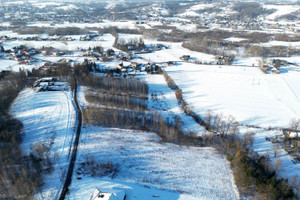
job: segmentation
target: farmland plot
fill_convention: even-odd
[[[53,163],[53,169],[51,173],[45,175],[44,180],[44,186],[41,192],[35,195],[37,199],[45,199],[43,198],[51,199],[55,198],[60,187],[69,162],[70,152],[73,141],[74,131],[76,118],[74,106],[72,102],[72,92],[43,92],[37,93],[31,89],[24,89],[19,95],[12,106],[11,112],[16,118],[22,122],[24,126],[23,131],[24,136],[21,146],[24,151],[28,154],[32,151],[33,144],[42,143],[50,147],[50,158]]]
[[[138,131],[86,126],[82,131],[82,135],[81,140],[76,171],[79,172],[74,174],[69,197],[71,199],[79,199],[83,197],[88,197],[92,194],[94,187],[102,187],[107,189],[112,187],[127,190],[128,194],[128,199],[139,199],[141,193],[146,192],[142,199],[157,199],[156,195],[161,195],[162,199],[167,199],[169,194],[174,199],[238,199],[239,195],[233,180],[233,176],[230,170],[228,162],[225,157],[212,148],[185,147],[167,143],[162,143],[156,134]],[[110,162],[118,168],[117,172],[114,176],[114,179],[91,177],[88,171],[83,171],[80,164],[85,162],[87,157],[94,157],[96,163],[105,163]],[[149,190],[145,191],[140,185],[146,185]],[[147,196],[149,192],[152,196]]]

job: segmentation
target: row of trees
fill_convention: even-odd
[[[102,107],[95,107],[91,106],[84,109],[84,117],[87,123],[94,125],[110,127],[115,127],[127,129],[133,129],[145,131],[154,132],[158,134],[163,140],[169,142],[173,142],[177,144],[196,144],[197,139],[186,136],[181,130],[181,120],[175,116],[171,118],[163,116],[159,113],[153,112],[118,109]]]
[[[94,91],[93,93],[86,94],[85,97],[88,102],[93,103],[97,105],[98,103],[98,106],[100,101],[101,105],[101,106],[128,109],[132,109],[140,111],[142,110],[146,110],[147,108],[147,99],[143,98],[140,98],[132,97],[128,94],[119,94],[121,95],[115,94],[116,95],[108,93],[110,92],[106,92],[98,91],[98,92]]]
[[[298,53],[299,50],[296,49],[291,47],[281,46],[265,47],[256,45],[250,46],[252,45],[247,45],[245,48],[246,52],[250,55],[252,56],[273,57],[289,57]]]
[[[134,50],[136,51],[145,49],[146,47],[142,38],[138,39],[132,39],[128,41],[122,38],[119,38],[119,36],[117,36],[114,43],[114,47],[123,51],[128,52]]]

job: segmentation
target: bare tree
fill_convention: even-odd
[[[272,148],[274,155],[275,158],[279,152],[281,148],[280,144],[278,143],[274,143],[272,144]]]
[[[207,129],[210,130],[211,128],[211,126],[213,115],[212,111],[209,109],[206,111],[206,115],[204,119],[205,120],[207,125]]]
[[[275,162],[274,170],[278,173],[281,171],[282,171],[283,168],[282,161],[281,159],[276,159]]]
[[[296,120],[298,119],[293,118],[292,120],[291,118],[290,124],[289,124],[291,129],[295,130],[299,130],[300,128],[300,119]]]

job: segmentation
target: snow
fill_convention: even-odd
[[[5,42],[3,46],[4,46],[5,49],[10,49],[16,46],[25,45],[25,46],[34,48],[39,49],[43,47],[52,47],[56,49],[65,50],[75,51],[77,50],[93,48],[98,46],[102,46],[106,51],[108,48],[112,48],[115,38],[115,37],[110,34],[105,34],[102,36],[98,36],[95,40],[89,41],[81,41],[77,40],[71,41],[24,41],[16,40],[18,41]]]
[[[43,2],[41,3],[32,3],[32,6],[42,9],[48,6],[59,6],[63,4],[56,2]]]
[[[68,165],[70,152],[74,134],[75,122],[76,120],[74,106],[71,101],[72,97],[71,92],[43,92],[37,93],[28,88],[21,92],[12,105],[11,112],[16,118],[22,122],[24,126],[23,130],[24,134],[23,140],[21,147],[26,154],[30,153],[32,145],[38,142],[43,142],[51,147],[50,151],[51,159],[54,163],[54,171],[50,174],[45,175],[44,180],[45,183],[40,193],[36,194],[35,198],[40,199],[53,199],[56,197],[59,187],[60,189],[63,174],[66,173],[66,169]],[[59,154],[59,159],[55,161],[54,154]]]
[[[56,9],[67,10],[78,9],[78,7],[74,5],[68,5],[64,6],[61,6],[56,8]]]
[[[25,2],[21,1],[15,1],[11,2],[0,2],[5,4],[3,5],[7,5],[18,4],[22,4]]]
[[[300,119],[300,74],[297,72],[290,72],[282,74],[265,74],[259,69],[255,67],[216,66],[212,65],[199,65],[188,63],[182,63],[184,64],[165,68],[166,70],[176,83],[183,91],[183,95],[188,104],[192,106],[195,112],[203,117],[208,109],[216,113],[222,113],[227,116],[232,115],[240,122],[244,124],[256,125],[264,127],[272,126],[273,127],[287,127],[292,118]]]
[[[124,3],[124,0],[109,0],[111,1],[106,1],[107,5],[106,4],[105,9],[114,9],[115,7],[115,6],[119,4],[119,5]]]
[[[197,25],[195,24],[186,24],[184,25],[180,24],[176,23],[178,24],[171,24],[174,26],[179,30],[187,32],[196,32],[197,30]]]
[[[296,11],[300,9],[300,6],[294,5],[265,5],[264,8],[269,9],[276,9],[276,11],[275,12],[271,14],[266,17],[267,19],[272,21],[279,17],[284,15],[289,14]]]
[[[20,39],[22,39],[34,37],[39,36],[36,34],[19,34],[15,32],[11,31],[0,31],[0,37],[3,36],[7,36],[12,38],[16,37]]]
[[[216,5],[212,4],[198,4],[196,5],[195,5],[186,10],[184,13],[179,14],[179,16],[184,17],[198,17],[201,15],[196,12],[194,11],[204,10],[202,9],[210,8]]]
[[[50,62],[58,62],[64,59],[67,61],[70,60],[68,61],[72,60],[73,62],[77,62],[81,63],[84,62],[85,59],[89,59],[92,57],[87,57],[80,55],[74,55],[58,56],[44,56],[40,54],[41,55],[34,56],[34,58],[41,60],[39,61]]]
[[[261,57],[250,57],[246,58],[234,58],[232,65],[233,63],[233,65],[246,66],[259,66],[259,62],[261,61]]]
[[[76,27],[84,29],[85,28],[102,28],[115,26],[121,29],[123,28],[124,29],[128,28],[129,29],[137,29],[137,28],[134,21],[115,21],[103,20],[103,22],[99,23],[73,23],[67,22],[60,24],[56,24],[53,26],[51,27],[59,28],[72,27]],[[47,27],[51,26],[51,22],[37,22],[29,24],[29,26],[38,27]]]
[[[104,35],[99,37],[98,40],[99,41],[101,41],[100,45],[104,48],[105,52],[108,49],[112,49],[116,51],[118,51],[118,49],[113,48],[113,46],[115,38],[113,35],[109,34],[104,34]]]
[[[147,23],[151,26],[161,26],[164,24],[162,22],[158,21],[151,21]]]
[[[85,98],[86,90],[87,92],[88,88],[84,86],[79,86],[78,97],[79,104],[81,108],[83,108],[89,105],[88,104],[88,103],[86,99]]]
[[[204,9],[213,7],[216,5],[214,4],[198,4],[193,6],[189,9],[195,11]]]
[[[125,189],[128,200],[137,199],[156,199],[155,195],[163,197],[162,199],[180,199],[184,200],[205,199],[239,199],[239,195],[235,186],[228,162],[225,157],[218,153],[215,149],[211,148],[185,147],[167,143],[162,143],[156,134],[138,131],[86,126],[82,129],[82,133],[76,168],[78,171],[79,163],[84,162],[86,156],[91,156],[95,157],[98,163],[106,163],[110,160],[114,165],[118,165],[118,172],[114,179],[104,178],[97,178],[74,173],[69,196],[66,198],[73,199],[82,199],[82,197],[89,197],[92,193],[95,187],[102,188]],[[142,185],[145,185],[143,189]]]
[[[259,129],[243,127],[241,130],[242,133],[251,132],[255,133],[254,138],[253,149],[260,155],[265,155],[269,156],[270,160],[273,165],[278,158],[282,161],[282,165],[283,169],[279,171],[279,175],[284,178],[286,178],[290,180],[294,176],[299,176],[300,167],[300,163],[297,163],[297,164],[293,162],[293,158],[283,149],[281,147],[276,156],[274,154],[273,145],[277,145],[276,144],[272,144],[272,142],[265,139],[267,137],[271,138],[276,136],[277,135],[282,136],[282,132],[277,130],[273,130],[269,131],[261,129]],[[297,181],[300,183],[300,180]]]
[[[199,14],[194,11],[190,10],[187,10],[187,11],[178,15],[178,16],[183,17],[194,17],[201,16]]]
[[[260,43],[259,45],[267,47],[278,46],[283,46],[295,48],[300,49],[300,42],[294,42],[278,41],[270,41],[266,43]]]
[[[147,76],[146,80],[149,87],[149,94],[148,107],[153,110],[162,111],[162,113],[166,115],[173,116],[175,115],[179,117],[182,121],[183,122],[182,127],[185,133],[188,134],[189,132],[193,132],[201,136],[204,132],[205,134],[205,129],[197,123],[196,123],[192,117],[186,115],[179,106],[175,95],[175,92],[169,88],[167,84],[163,75],[147,75]]]
[[[31,71],[34,68],[38,68],[42,66],[44,64],[40,62],[34,64],[24,65],[20,65],[18,61],[10,60],[8,60],[0,59],[0,71],[4,70],[8,70],[16,72],[17,72],[20,70],[18,69],[27,70]]]
[[[161,51],[157,51],[153,53],[140,55],[147,60],[151,60],[153,62],[160,62],[177,61],[181,61],[180,58],[183,55],[190,55],[192,59],[201,61],[205,63],[209,63],[213,61],[214,61],[214,56],[212,55],[207,54],[190,50],[182,47],[182,43],[161,42],[159,42],[152,40],[144,39],[146,45],[155,44],[159,43],[164,44],[170,47],[169,49],[165,49]]]
[[[0,71],[5,70],[10,70],[16,66],[17,64],[18,66],[18,62],[13,60],[5,60],[1,59],[0,62]]]
[[[163,190],[161,190],[148,186],[136,183],[117,180],[116,179],[112,180],[108,178],[85,177],[81,180],[74,179],[72,182],[72,193],[68,198],[71,200],[80,199],[87,199],[92,195],[94,188],[98,188],[104,191],[116,190],[117,189],[126,191],[126,200],[141,200],[139,199],[147,200],[151,200],[159,198],[160,199],[178,199],[179,192],[175,192]],[[75,192],[77,194],[72,194]]]
[[[238,42],[248,40],[244,38],[243,38],[229,37],[231,38],[226,38],[225,41],[236,42]]]

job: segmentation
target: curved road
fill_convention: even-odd
[[[77,92],[78,88],[77,79],[76,75],[74,73],[75,84],[74,101],[77,111],[77,122],[78,122],[76,131],[76,135],[73,147],[70,161],[67,173],[64,184],[59,193],[59,195],[58,199],[60,200],[64,200],[68,192],[70,184],[71,184],[73,171],[74,171],[74,166],[76,161],[77,151],[81,131],[82,123],[82,113],[79,105],[77,99]]]

